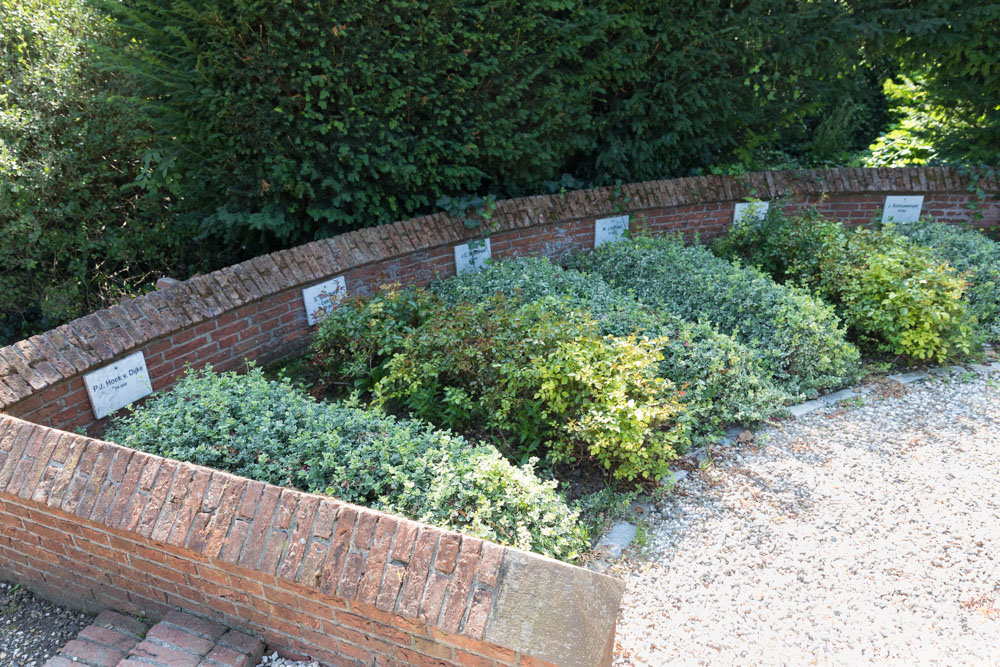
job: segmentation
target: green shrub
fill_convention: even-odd
[[[320,373],[320,379],[330,385],[347,385],[351,388],[363,392],[371,391],[375,383],[384,376],[383,364],[402,348],[405,337],[416,328],[438,301],[425,290],[393,284],[383,287],[382,291],[371,297],[353,297],[331,312],[317,329],[311,348],[312,359]]]
[[[962,299],[964,284],[953,268],[932,256],[930,251],[908,240],[891,225],[879,230],[851,229],[822,217],[814,210],[788,216],[777,206],[762,221],[745,223],[734,228],[727,237],[714,245],[715,252],[731,257],[738,257],[764,269],[780,280],[790,279],[804,283],[818,295],[833,303],[858,340],[873,349],[918,360],[933,359],[941,360],[969,353],[974,348],[973,331]]]
[[[777,384],[790,392],[811,394],[842,385],[855,375],[859,352],[844,339],[844,331],[832,309],[798,288],[778,285],[757,269],[742,267],[713,256],[707,248],[697,246],[685,247],[680,237],[652,238],[643,236],[629,241],[606,245],[572,259],[571,266],[598,274],[613,286],[632,290],[638,299],[648,305],[673,312],[684,318],[706,322],[758,351]]]
[[[946,261],[963,275],[967,282],[966,297],[971,315],[976,318],[979,332],[987,340],[1000,343],[1000,245],[983,234],[973,229],[927,221],[897,226],[896,230],[915,243],[928,248],[942,261]]]
[[[322,323],[312,350],[327,378],[371,389],[375,403],[398,405],[416,416],[443,427],[486,433],[505,442],[523,458],[542,452],[552,462],[592,459],[621,479],[659,477],[666,473],[669,459],[688,442],[687,427],[681,423],[683,408],[672,384],[656,375],[659,356],[656,341],[602,336],[594,321],[555,297],[524,303],[498,295],[480,301],[447,303],[420,289],[383,293],[368,301],[343,305]],[[354,347],[353,339],[363,333],[357,322],[373,322],[375,332],[391,332],[372,345]],[[410,313],[401,303],[420,303],[419,324],[413,327]],[[376,321],[385,313],[404,314],[400,320]],[[354,350],[357,355],[346,360],[338,350]]]
[[[334,404],[318,403],[286,382],[267,381],[259,369],[252,369],[245,375],[215,373],[210,369],[186,374],[170,392],[156,396],[144,406],[114,420],[106,438],[120,444],[170,458],[188,461],[271,483],[326,494],[498,542],[571,561],[587,545],[574,512],[555,489],[555,482],[542,482],[534,473],[531,462],[519,468],[508,463],[493,446],[476,444],[416,422],[397,419],[375,411]]]
[[[294,243],[364,225],[395,220],[430,209],[441,195],[456,197],[472,192],[537,193],[552,181],[606,184],[651,179],[703,167],[746,146],[766,144],[856,97],[861,69],[859,19],[837,0],[663,3],[658,1],[597,3],[580,0],[516,2],[365,0],[342,4],[319,1],[111,0],[103,2],[136,45],[103,55],[140,80],[136,98],[156,125],[152,179],[182,197],[172,208],[199,222],[207,232],[251,249]]]
[[[431,289],[449,304],[484,301],[499,293],[528,302],[554,297],[560,299],[551,303],[586,312],[594,319],[601,334],[622,337],[636,335],[660,341],[659,349],[663,357],[659,367],[660,374],[685,390],[684,402],[694,434],[711,435],[724,425],[732,423],[748,423],[766,419],[779,412],[789,396],[772,384],[757,352],[707,324],[688,322],[670,311],[652,308],[641,303],[630,293],[612,288],[600,276],[562,268],[545,258],[521,258],[492,263],[480,272],[464,274],[431,284]]]
[[[84,315],[109,304],[151,282],[170,266],[185,273],[185,227],[167,222],[162,196],[132,186],[143,170],[137,153],[144,147],[142,118],[134,106],[115,95],[130,86],[127,76],[106,74],[92,55],[92,43],[121,44],[109,21],[81,0],[0,0],[0,279],[0,345]]]
[[[967,355],[976,347],[974,332],[963,299],[965,283],[953,268],[935,258],[929,250],[911,243],[891,230],[856,229],[847,233],[844,242],[831,247],[814,280],[818,293],[837,303],[847,325],[852,328],[861,341],[875,346],[878,350],[919,360],[933,359],[939,361]]]

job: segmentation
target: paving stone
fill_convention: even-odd
[[[925,371],[913,371],[905,373],[897,374],[888,376],[890,379],[905,385],[913,384],[915,382],[927,380],[930,376]]]
[[[819,400],[811,400],[800,404],[792,406],[788,408],[789,412],[795,417],[801,417],[814,411],[824,406],[823,402]]]
[[[637,531],[637,527],[629,522],[619,522],[614,524],[607,534],[603,537],[595,548],[595,552],[602,557],[615,558],[619,557],[633,540]]]
[[[858,397],[860,395],[852,389],[848,388],[819,397],[818,400],[827,405],[831,405]]]

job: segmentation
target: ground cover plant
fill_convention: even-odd
[[[947,262],[962,274],[967,283],[966,297],[971,315],[976,318],[978,331],[986,341],[1000,342],[1000,244],[975,229],[923,220],[917,223],[897,226],[897,231],[919,245],[929,248],[940,259]]]
[[[942,361],[967,355],[978,347],[972,319],[964,301],[965,281],[954,269],[928,249],[909,240],[890,224],[877,229],[860,228],[854,230],[811,211],[800,214],[787,214],[777,205],[761,221],[748,221],[732,229],[726,238],[715,244],[715,251],[722,256],[741,259],[768,272],[779,280],[803,284],[814,293],[834,304],[855,338],[868,350],[900,356],[911,361],[933,360]]]
[[[841,386],[855,378],[860,355],[856,348],[845,340],[845,331],[833,309],[799,288],[780,285],[756,268],[741,266],[716,257],[704,246],[685,246],[680,237],[655,238],[640,236],[634,239],[602,246],[589,253],[571,258],[570,266],[600,275],[612,286],[631,290],[639,300],[650,306],[671,311],[685,318],[708,323],[757,351],[776,385],[793,394],[814,395],[821,391]]]
[[[170,392],[160,394],[141,407],[114,419],[106,438],[119,444],[166,457],[188,461],[271,483],[323,494],[564,560],[573,560],[588,544],[576,510],[570,508],[552,481],[541,481],[530,463],[513,466],[492,445],[472,442],[420,422],[396,418],[374,410],[316,401],[287,382],[267,380],[259,369],[251,368],[246,374],[216,373],[208,368],[186,374]]]
[[[591,316],[557,296],[527,302],[499,294],[483,300],[447,302],[429,291],[405,287],[343,304],[322,322],[311,350],[324,379],[366,390],[376,405],[395,407],[435,424],[493,438],[519,459],[539,453],[552,463],[590,461],[606,469],[616,480],[657,479],[667,474],[670,460],[690,442],[681,391],[656,372],[661,359],[657,341],[633,336],[604,336]]]
[[[465,301],[475,303],[501,294],[527,302],[547,299],[554,305],[586,311],[594,319],[601,334],[620,337],[634,335],[657,340],[663,358],[659,364],[659,373],[685,391],[683,399],[693,435],[711,437],[724,425],[762,421],[780,412],[791,397],[772,383],[758,352],[706,323],[688,321],[673,312],[643,304],[630,292],[613,288],[599,276],[561,267],[545,257],[511,259],[492,263],[479,272],[467,273],[431,283],[430,289],[450,305]]]

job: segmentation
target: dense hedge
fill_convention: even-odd
[[[862,228],[850,229],[839,223],[824,218],[812,209],[800,214],[786,215],[781,206],[774,206],[762,220],[747,221],[737,226],[714,246],[716,252],[726,257],[739,257],[765,270],[780,280],[792,280],[803,283],[818,295],[834,304],[858,341],[870,349],[902,356],[912,360],[934,359],[939,361],[967,355],[976,348],[972,322],[963,299],[966,284],[951,266],[937,258],[927,249],[908,240],[889,225],[877,230]]]
[[[114,95],[128,84],[125,75],[102,72],[89,47],[94,43],[122,43],[106,20],[78,0],[0,0],[0,345],[58,325],[109,304],[170,266],[185,273],[188,268],[177,249],[188,245],[193,232],[168,219],[163,198],[133,185],[142,174],[142,115],[133,104]]]
[[[210,368],[186,374],[170,392],[161,394],[129,414],[115,418],[106,438],[125,446],[226,471],[278,485],[292,486],[408,517],[569,561],[586,547],[586,536],[553,482],[543,482],[534,475],[531,463],[514,467],[492,446],[472,443],[417,422],[398,419],[370,410],[319,403],[286,382],[268,381],[257,368],[244,375],[215,373]]]
[[[935,255],[960,271],[968,284],[966,292],[970,312],[977,320],[976,325],[981,335],[988,341],[1000,342],[1000,245],[974,229],[924,221],[917,223],[897,226],[897,230],[915,243],[930,248]]]
[[[863,20],[835,0],[788,3],[782,0],[641,2],[425,0],[362,0],[347,4],[318,1],[124,0],[103,3],[137,46],[106,54],[142,82],[139,100],[152,120],[157,139],[153,179],[179,196],[174,208],[198,221],[206,231],[251,249],[294,243],[353,227],[395,220],[430,209],[439,196],[471,192],[534,193],[563,184],[628,182],[685,173],[732,155],[738,148],[776,141],[777,135],[854,98],[862,84],[851,72],[868,68],[857,50]],[[826,128],[840,146],[855,142],[855,128],[848,122]]]
[[[448,303],[421,289],[406,288],[343,304],[322,321],[311,349],[326,381],[353,383],[356,388],[370,390],[376,404],[392,404],[437,425],[487,435],[503,443],[513,455],[523,458],[539,453],[554,463],[590,460],[607,469],[615,479],[658,479],[668,473],[670,460],[689,445],[688,420],[673,384],[657,376],[658,341],[602,335],[589,315],[554,297],[526,303],[499,295],[482,301]]]
[[[492,263],[477,273],[467,273],[431,284],[431,290],[452,305],[462,301],[477,302],[502,294],[529,302],[541,299],[590,313],[602,334],[620,337],[638,335],[657,340],[663,359],[658,366],[660,374],[685,390],[684,400],[693,432],[698,435],[713,435],[721,426],[737,423],[743,424],[764,420],[778,413],[790,397],[772,383],[758,352],[707,324],[687,321],[673,312],[644,305],[631,293],[612,288],[600,276],[562,268],[545,258],[521,258]],[[566,301],[552,301],[553,296]]]
[[[573,257],[569,265],[600,275],[613,286],[631,290],[640,301],[654,307],[670,311],[688,319],[706,322],[756,350],[779,386],[793,393],[812,394],[842,385],[854,376],[859,356],[857,349],[845,340],[845,331],[831,308],[800,289],[779,285],[757,269],[740,267],[714,256],[707,248],[698,245],[687,247],[679,237],[653,238],[643,237],[602,246],[589,253]]]

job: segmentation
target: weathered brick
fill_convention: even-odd
[[[442,610],[447,588],[450,582],[450,578],[437,573],[431,573],[428,579],[423,597],[417,617],[422,621],[429,624],[437,624]]]
[[[401,591],[396,613],[405,616],[414,617],[418,614],[435,549],[442,531],[427,527],[422,527],[416,540],[412,558],[407,569],[407,575]]]
[[[407,520],[400,520],[391,551],[391,559],[406,563],[409,562],[410,558],[417,535],[420,528],[420,524]]]
[[[229,479],[227,485],[213,519],[211,528],[205,540],[205,545],[202,553],[210,558],[218,556],[224,545],[232,521],[241,501],[247,481],[234,477]]]
[[[84,640],[75,639],[67,643],[61,650],[61,655],[68,658],[74,662],[87,664],[96,667],[114,667],[125,656],[125,652]]]
[[[339,583],[345,561],[350,548],[351,539],[358,513],[354,508],[346,507],[341,512],[331,541],[330,550],[320,581],[320,590],[326,594],[334,594]]]
[[[438,544],[438,548],[435,560],[435,569],[444,574],[449,574],[454,570],[461,540],[461,535],[455,533],[447,532],[443,533]]]
[[[390,548],[398,522],[394,517],[383,515],[379,519],[371,542],[366,565],[366,569],[359,587],[357,600],[365,604],[374,606],[377,600],[385,566],[389,558]]]
[[[138,664],[143,663],[166,667],[198,667],[202,656],[186,652],[170,646],[165,646],[147,639],[138,644],[130,653],[130,659],[135,659]]]
[[[458,634],[466,609],[467,599],[472,585],[483,542],[475,538],[463,537],[457,565],[447,592],[447,600],[441,616],[440,626],[444,631],[454,634]]]
[[[239,560],[239,565],[246,567],[256,567],[264,550],[272,520],[281,492],[280,487],[268,486],[264,490],[258,505],[252,525],[250,529],[248,541]]]
[[[396,604],[396,600],[406,572],[405,566],[400,565],[393,563],[388,563],[385,567],[384,574],[379,588],[375,605],[377,609],[389,612],[394,610]]]
[[[193,524],[195,515],[202,503],[212,476],[211,472],[199,469],[195,473],[188,492],[178,513],[171,531],[167,539],[167,543],[180,547],[186,544]]]
[[[490,542],[483,542],[481,556],[476,571],[476,578],[481,584],[495,588],[499,577],[505,548]]]
[[[485,589],[479,589],[474,592],[472,600],[469,606],[467,617],[461,629],[461,634],[472,639],[482,639],[489,613],[490,607],[493,597],[491,592]]]
[[[308,540],[312,532],[312,526],[319,502],[317,498],[305,497],[299,503],[295,516],[295,524],[294,529],[289,538],[288,548],[278,570],[278,576],[284,579],[295,581],[304,556]]]

